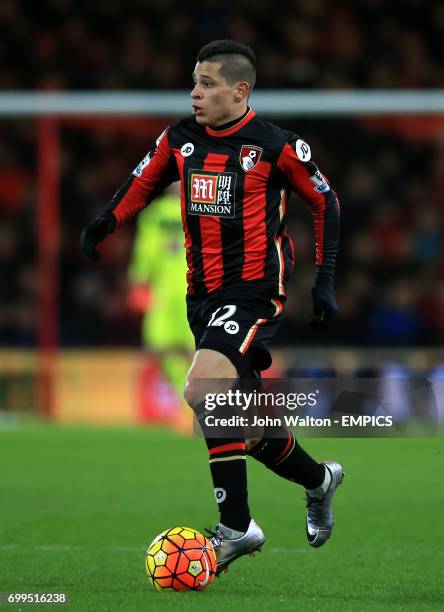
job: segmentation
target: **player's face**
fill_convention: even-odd
[[[218,73],[222,64],[208,61],[197,62],[193,75],[194,87],[191,93],[193,112],[197,123],[215,127],[233,120],[241,116],[245,112],[247,103],[246,96],[240,95],[246,84],[242,83],[237,83],[231,86],[225,78]]]

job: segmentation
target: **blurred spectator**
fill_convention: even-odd
[[[416,308],[417,293],[414,286],[414,281],[409,279],[399,279],[389,285],[378,299],[370,318],[367,332],[373,343],[379,345],[416,345],[423,334],[423,322]]]
[[[440,0],[401,0],[395,3],[382,0],[338,0],[332,3],[325,0],[288,0],[277,5],[270,0],[207,1],[203,3],[192,0],[185,5],[177,0],[96,0],[87,4],[73,0],[1,0],[0,10],[0,89],[108,89],[181,88],[190,86],[190,67],[198,49],[209,40],[226,37],[236,38],[254,46],[261,66],[257,87],[384,88],[404,88],[442,87],[444,82],[442,63],[444,31],[444,8]]]

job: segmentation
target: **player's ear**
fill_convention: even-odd
[[[248,98],[250,88],[248,83],[244,81],[239,81],[236,85],[234,93],[234,101],[236,102],[240,102],[246,98]]]

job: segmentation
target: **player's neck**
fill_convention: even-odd
[[[238,123],[240,121],[247,115],[251,107],[247,106],[246,110],[240,115],[233,119],[220,125],[214,126],[209,126],[212,130],[216,131],[220,131],[228,129],[232,127]]]

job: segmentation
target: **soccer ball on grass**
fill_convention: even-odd
[[[217,564],[212,544],[202,533],[191,528],[183,527],[174,527],[164,531],[156,537],[148,547],[145,560],[147,574],[155,589],[159,591],[165,589],[178,591],[193,590],[203,590],[214,580]]]

